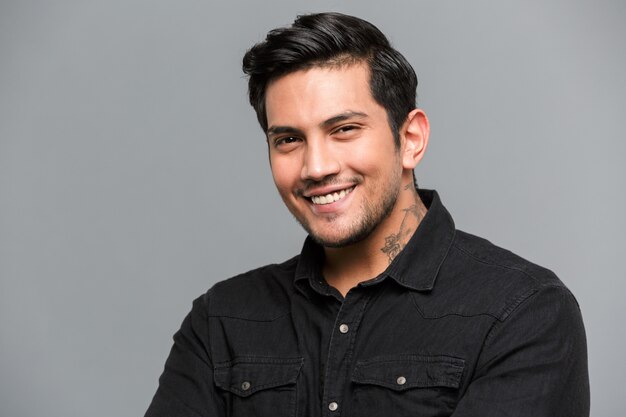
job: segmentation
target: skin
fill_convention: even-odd
[[[268,124],[267,136],[270,162],[274,181],[281,197],[289,210],[303,226],[324,248],[326,256],[323,271],[326,281],[345,296],[352,287],[381,273],[404,247],[427,211],[413,187],[413,170],[421,159],[428,143],[429,125],[426,115],[419,109],[412,110],[399,130],[400,148],[396,147],[385,109],[372,98],[369,85],[369,70],[365,64],[359,63],[337,67],[317,67],[288,74],[272,82],[265,93]],[[344,197],[330,204],[316,204],[311,197],[342,192],[349,191]]]

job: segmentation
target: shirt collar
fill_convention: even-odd
[[[440,268],[445,259],[454,239],[455,229],[453,219],[442,203],[437,192],[433,190],[421,190],[417,191],[428,210],[417,229],[405,247],[389,266],[379,277],[361,284],[365,286],[375,284],[389,277],[405,287],[419,291],[429,291],[434,287],[435,281]],[[323,249],[309,236],[305,241],[296,269],[295,280],[297,286],[308,280],[309,284],[320,293],[329,294],[333,291],[324,282],[321,272],[324,259]]]
[[[403,285],[416,290],[424,291],[431,290],[434,286],[437,275],[448,253],[453,241],[455,233],[455,227],[453,219],[442,203],[437,192],[433,190],[418,190],[420,197],[428,209],[427,213],[420,223],[417,229],[401,253],[397,256],[384,273]]]

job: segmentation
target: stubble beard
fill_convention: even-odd
[[[324,247],[335,248],[341,248],[349,246],[362,241],[368,237],[383,221],[387,219],[394,209],[400,190],[401,183],[399,178],[395,178],[387,184],[382,184],[381,187],[385,188],[378,204],[367,200],[363,201],[360,208],[361,215],[350,224],[346,226],[336,226],[344,229],[339,232],[336,237],[328,237],[314,231],[305,216],[299,216],[293,213],[294,217],[315,242]],[[335,216],[324,219],[331,226],[339,221],[339,216]]]

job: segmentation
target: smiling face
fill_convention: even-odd
[[[291,73],[272,82],[266,90],[266,103],[268,127],[267,135],[272,174],[279,193],[289,210],[316,241],[327,247],[343,247],[361,241],[385,226],[391,214],[397,210],[396,201],[402,184],[403,172],[401,150],[396,147],[385,109],[372,98],[369,83],[369,69],[361,63],[337,68],[318,67]]]

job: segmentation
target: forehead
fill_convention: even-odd
[[[287,124],[291,125],[298,124],[318,123],[328,118],[348,111],[365,113],[374,117],[380,113],[385,114],[383,109],[372,97],[370,86],[370,73],[368,67],[363,63],[334,67],[316,67],[291,73],[277,79],[270,84],[266,91],[266,107],[268,126]]]

